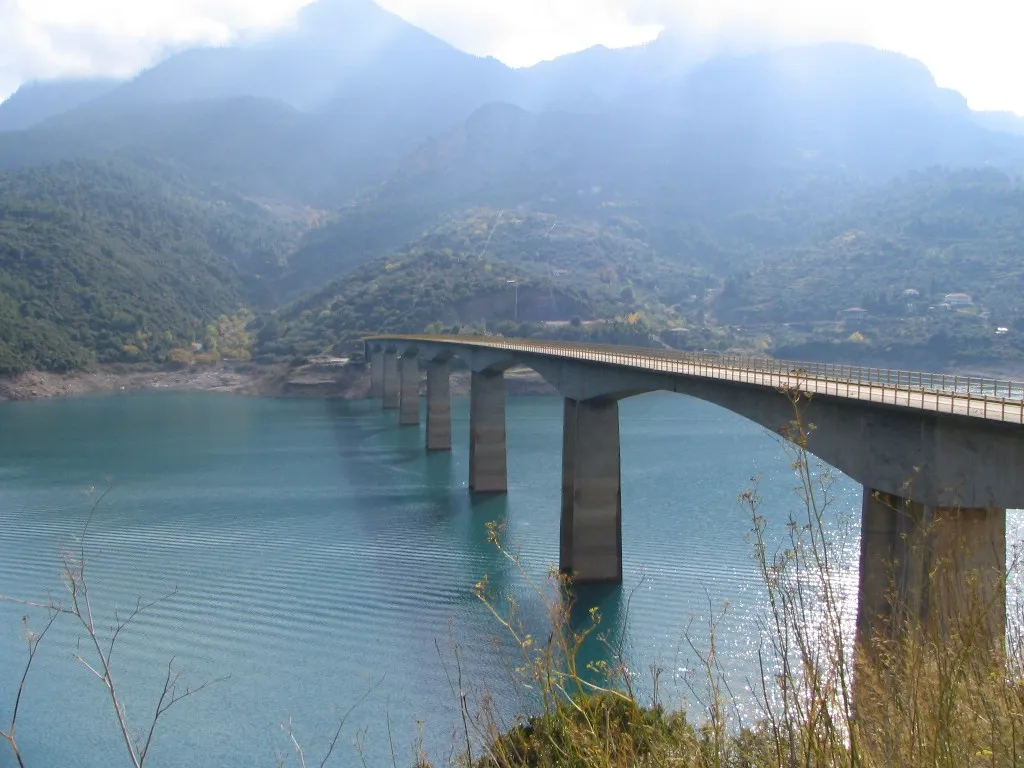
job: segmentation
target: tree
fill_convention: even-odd
[[[192,354],[189,350],[179,347],[171,350],[167,357],[167,361],[175,365],[182,367],[186,367],[192,363]]]

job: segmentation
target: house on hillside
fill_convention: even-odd
[[[942,303],[952,308],[959,307],[973,306],[974,304],[971,295],[964,293],[951,293],[945,295]]]
[[[906,312],[912,312],[917,309],[920,298],[920,293],[917,289],[911,288],[907,288],[901,292],[900,297]]]
[[[852,307],[841,310],[837,313],[837,320],[848,323],[857,323],[861,322],[869,317],[869,311],[860,307]]]
[[[685,327],[676,327],[662,331],[661,338],[663,342],[675,348],[681,348],[688,341],[689,333],[689,329]]]

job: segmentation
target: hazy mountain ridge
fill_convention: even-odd
[[[50,118],[67,112],[112,92],[123,82],[116,79],[96,78],[30,82],[22,86],[0,105],[0,132],[30,129]]]
[[[960,96],[938,88],[925,67],[904,57],[855,46],[833,45],[714,62],[689,74],[679,89],[619,100],[600,113],[532,112],[506,103],[485,104],[455,130],[426,141],[402,163],[397,172],[295,254],[289,284],[305,288],[406,241],[448,212],[476,204],[590,217],[601,222],[625,213],[642,223],[656,248],[670,258],[726,271],[764,246],[796,245],[815,234],[809,227],[868,186],[932,164],[965,167],[999,164],[1024,168],[1024,141],[982,129]],[[810,65],[832,78],[808,83],[803,74]]]
[[[576,155],[564,160],[619,182],[627,175],[663,188],[664,178],[693,172],[689,166],[717,155],[748,176],[770,164],[806,159],[827,170],[882,179],[927,164],[1003,164],[1022,160],[1021,143],[1005,132],[987,131],[959,95],[937,87],[925,66],[905,57],[852,45],[815,46],[740,57],[723,57],[701,64],[667,36],[643,47],[621,50],[595,49],[514,71],[494,60],[467,55],[365,0],[322,0],[304,9],[296,25],[254,45],[181,52],[100,98],[47,121],[35,133],[0,135],[0,167],[18,167],[44,161],[127,149],[170,154],[202,175],[212,158],[237,158],[233,166],[217,170],[241,192],[253,183],[244,170],[250,164],[267,168],[263,195],[275,189],[291,200],[337,206],[402,171],[402,159],[482,123],[477,112],[498,101],[537,113],[538,143],[563,140]],[[543,162],[535,146],[521,146],[531,137],[520,135],[518,149]],[[224,153],[217,141],[236,133],[243,137]],[[483,138],[493,142],[512,137],[505,131]],[[576,126],[556,126],[575,118]]]

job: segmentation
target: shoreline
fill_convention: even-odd
[[[280,379],[287,371],[281,366],[255,366],[248,364],[223,364],[210,368],[162,369],[149,367],[136,369],[116,367],[61,373],[34,371],[0,377],[0,401],[23,401],[64,397],[122,390],[141,390],[174,389],[260,395],[268,386],[271,379]]]
[[[212,392],[248,396],[289,398],[364,399],[369,393],[369,372],[364,364],[330,365],[309,365],[296,369],[283,365],[264,365],[249,363],[223,363],[212,367],[176,369],[145,368],[127,369],[121,366],[61,374],[35,371],[0,377],[0,402],[28,401],[118,391],[174,390]],[[508,395],[545,395],[558,393],[536,373],[527,369],[511,369],[506,374]],[[467,395],[469,391],[469,372],[456,370],[451,377],[452,395]]]
[[[37,400],[118,391],[172,390],[214,392],[239,395],[286,398],[361,399],[368,397],[370,378],[366,365],[361,363],[310,364],[296,369],[283,364],[225,363],[213,367],[171,369],[149,366],[131,367],[117,366],[65,373],[33,371],[0,377],[0,402]],[[511,368],[505,374],[508,395],[558,395],[557,391],[538,374],[527,368]],[[971,370],[954,367],[945,371],[947,375],[973,376],[1006,380],[1013,378],[1006,369]],[[457,370],[451,374],[451,393],[456,396],[469,394],[469,372]],[[425,392],[425,381],[421,381],[421,392]]]

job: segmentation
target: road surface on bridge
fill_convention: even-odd
[[[367,342],[423,342],[470,348],[512,351],[558,359],[568,359],[674,375],[729,381],[779,390],[797,390],[804,393],[872,402],[917,410],[952,414],[993,421],[1024,424],[1024,383],[978,377],[920,372],[709,353],[695,353],[647,348],[554,341],[461,336],[401,335],[368,336]]]

